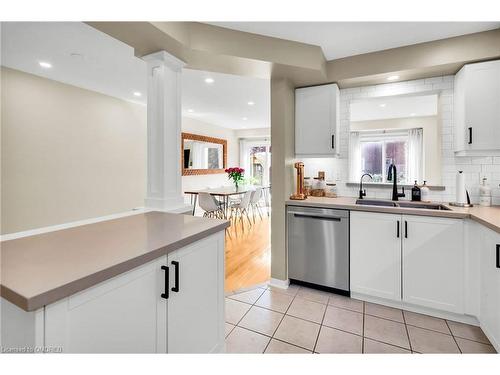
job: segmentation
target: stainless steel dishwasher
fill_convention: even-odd
[[[293,281],[301,282],[329,288],[343,294],[349,294],[349,211],[345,210],[292,206],[287,207],[287,231],[288,265],[289,278]]]

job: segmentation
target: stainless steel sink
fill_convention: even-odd
[[[401,202],[397,202],[398,206],[404,208],[416,208],[421,209],[440,210],[452,210],[449,208],[441,204],[431,203],[427,203],[409,202],[399,201]]]
[[[402,201],[377,200],[372,199],[358,199],[355,204],[363,205],[367,205],[389,207],[414,208],[417,209],[442,210],[451,210],[451,209],[441,204],[420,202]]]
[[[387,207],[397,207],[397,206],[396,202],[384,200],[380,200],[362,199],[358,199],[355,204],[364,205],[382,206]]]

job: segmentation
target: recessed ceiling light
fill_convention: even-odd
[[[205,78],[205,83],[210,84],[214,83],[214,79],[209,77],[210,78]]]
[[[142,93],[137,91],[132,94],[137,97],[141,97],[142,95]]]
[[[410,113],[410,116],[416,116],[416,113]]]
[[[399,79],[399,76],[397,75],[392,75],[388,77],[387,80],[392,81]]]
[[[71,57],[78,60],[81,60],[85,57],[82,54],[75,52],[71,53],[70,52],[70,57]]]
[[[255,103],[252,101],[250,101],[246,103],[250,106],[253,106]]]
[[[383,104],[378,105],[383,108],[387,106],[386,105],[385,103],[381,103]]]
[[[39,62],[40,67],[48,69],[52,67],[52,64],[48,62],[40,61]]]
[[[194,109],[188,109],[187,111],[190,113],[194,113]]]
[[[244,121],[248,120],[248,118],[246,117],[242,117],[243,122]]]

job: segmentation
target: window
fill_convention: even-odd
[[[269,139],[240,139],[240,161],[241,167],[245,169],[245,177],[248,183],[255,185],[267,186],[270,184],[271,166],[271,147]]]
[[[422,140],[422,129],[411,129],[403,131],[363,131],[351,133],[351,177],[356,181],[363,173],[369,173],[373,177],[372,182],[386,183],[393,181],[389,178],[389,167],[393,164],[396,166],[398,183],[411,183],[415,180],[421,180]]]

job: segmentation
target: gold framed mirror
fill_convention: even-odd
[[[225,173],[224,171],[227,167],[227,140],[218,138],[211,137],[188,133],[181,133],[182,137],[181,144],[181,167],[183,176]]]

